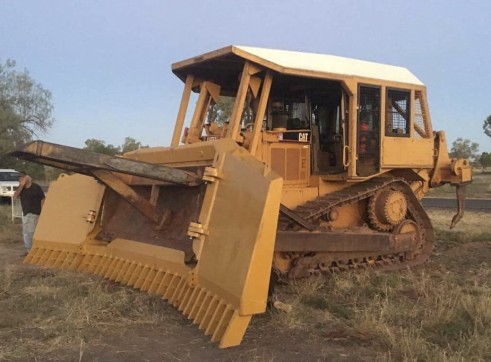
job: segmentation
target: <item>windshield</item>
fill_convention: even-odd
[[[18,181],[19,177],[19,173],[17,172],[0,172],[0,181]]]

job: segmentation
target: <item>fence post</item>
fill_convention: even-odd
[[[19,198],[15,199],[12,196],[11,199],[11,204],[12,218],[12,222],[15,222],[15,218],[22,218],[22,207]]]

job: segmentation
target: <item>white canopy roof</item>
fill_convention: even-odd
[[[404,83],[421,86],[425,85],[419,79],[406,68],[402,67],[330,55],[271,49],[243,46],[229,46],[209,53],[180,62],[174,64],[173,68],[175,71],[186,67],[199,64],[200,62],[219,58],[231,54],[256,62],[282,73],[288,73],[293,74],[304,71],[327,75],[350,76],[387,81]]]
[[[378,63],[348,58],[330,55],[279,50],[241,46],[234,46],[238,49],[284,68],[294,69],[325,73],[362,77],[420,85],[424,85],[419,79],[406,68]]]

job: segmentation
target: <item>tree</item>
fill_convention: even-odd
[[[491,137],[491,115],[487,117],[484,122],[483,127],[484,132],[487,136]]]
[[[455,158],[464,158],[469,159],[474,162],[477,160],[477,153],[479,149],[478,143],[472,142],[469,140],[460,137],[455,140],[452,145],[451,152],[449,153],[450,157]]]
[[[1,120],[2,131],[7,131],[9,135],[16,134],[21,136],[21,138],[29,140],[40,133],[45,134],[52,125],[54,121],[53,115],[53,109],[51,92],[47,90],[41,85],[35,82],[30,76],[27,70],[20,72],[15,70],[15,61],[11,60],[7,60],[4,65],[0,63],[0,108],[2,116]]]
[[[87,139],[85,142],[86,147],[85,145],[84,149],[87,150],[98,153],[110,155],[115,156],[113,155],[120,154],[120,146],[116,147],[111,144],[106,145],[106,142],[101,140],[95,139]]]
[[[15,69],[16,63],[12,60],[8,60],[4,63],[0,62],[0,163],[1,167],[15,168],[27,168],[32,169],[39,167],[41,171],[43,166],[36,166],[29,165],[24,161],[19,161],[7,156],[6,153],[11,151],[20,144],[30,141],[35,136],[46,133],[54,122],[53,113],[52,97],[50,91],[46,90],[43,86],[32,79],[27,70],[20,72]]]
[[[484,168],[491,167],[491,153],[483,152],[480,157],[479,159],[480,165]]]
[[[120,146],[115,146],[111,144],[106,145],[106,141],[95,139],[87,139],[84,144],[86,145],[83,149],[98,153],[110,155],[118,155],[139,149],[149,147],[147,146],[143,146],[142,143],[130,137],[126,137],[123,144]]]
[[[218,102],[213,104],[209,109],[207,117],[207,123],[211,124],[215,122],[221,126],[222,126],[229,121],[231,116],[234,104],[235,98],[231,97],[221,96],[218,101]]]
[[[138,141],[130,137],[126,137],[122,146],[121,147],[121,152],[122,154],[143,148],[147,147],[149,146],[144,146]]]

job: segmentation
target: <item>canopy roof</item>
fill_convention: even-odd
[[[184,81],[187,74],[204,75],[209,72],[241,69],[244,60],[248,60],[283,74],[299,75],[326,78],[332,77],[336,78],[357,77],[385,81],[403,83],[420,86],[424,85],[419,79],[406,68],[402,67],[342,57],[330,55],[319,54],[251,47],[241,46],[230,46],[172,64],[172,71]]]

